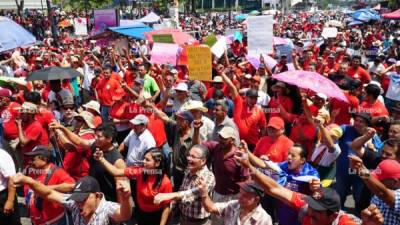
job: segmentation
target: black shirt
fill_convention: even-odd
[[[89,161],[90,165],[89,175],[93,177],[98,181],[100,188],[101,192],[105,195],[106,200],[109,201],[117,202],[116,187],[115,180],[113,176],[107,172],[105,168],[101,165],[101,163],[96,160],[92,156]],[[116,148],[114,148],[110,151],[106,152],[104,152],[104,157],[107,161],[113,165],[114,165],[117,160],[119,159],[123,159],[123,157],[120,153]],[[95,144],[93,144],[92,147],[92,152],[95,152]]]

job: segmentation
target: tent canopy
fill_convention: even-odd
[[[400,19],[400,9],[397,10],[393,12],[382,14],[382,17],[385,19]]]
[[[119,25],[120,27],[129,26],[145,26],[145,24],[144,23],[137,20],[122,20],[121,18]]]
[[[159,22],[161,18],[156,14],[153,12],[151,12],[144,17],[138,20],[139,22],[148,23],[155,23]]]
[[[0,52],[1,52],[13,49],[19,47],[27,46],[36,43],[36,38],[29,32],[21,26],[12,20],[6,17],[0,17],[0,30],[5,31],[7,32],[0,32]]]
[[[144,35],[145,32],[149,32],[153,30],[152,28],[145,25],[136,25],[132,26],[114,27],[107,28],[114,32],[118,33],[131,37],[138,39],[142,39],[143,40],[147,38]]]

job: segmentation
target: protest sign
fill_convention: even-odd
[[[74,27],[75,35],[80,36],[84,36],[88,35],[87,27],[87,23],[86,18],[75,18],[74,21]]]
[[[116,40],[114,50],[115,48],[115,51],[121,55],[125,55],[126,52],[129,52],[129,44],[127,39],[125,38],[120,39]]]
[[[227,48],[227,44],[226,39],[223,35],[211,48],[211,52],[218,58],[220,58],[224,53]]]
[[[273,50],[273,16],[251,16],[247,18],[248,24],[248,55],[255,57],[259,57],[263,53],[267,54]]]
[[[215,34],[212,34],[208,35],[206,38],[205,36],[204,42],[207,46],[211,47],[217,42],[217,38],[216,38]]]
[[[336,37],[338,33],[338,29],[335,27],[325,27],[322,32],[321,36],[325,38],[325,39],[330,38],[336,38]]]
[[[188,58],[189,78],[192,80],[212,81],[212,71],[211,52],[209,46],[205,46],[201,45],[203,46],[188,46],[186,47]]]
[[[95,10],[94,11],[94,31],[95,29],[96,33],[103,32],[109,27],[114,27],[118,26],[119,18],[118,20],[118,15],[116,9],[103,9],[99,10],[97,9]]]
[[[158,43],[154,43],[151,53],[151,55],[150,62],[156,64],[169,64],[176,65],[177,54],[179,46],[180,45],[174,44]]]
[[[156,35],[152,35],[153,41],[153,42],[164,43],[174,43],[173,40],[172,34],[154,34]]]
[[[287,44],[283,45],[280,45],[276,46],[276,48],[277,56],[280,57],[283,55],[286,55],[287,57],[287,62],[290,63],[292,62],[292,51],[293,49],[291,45]]]

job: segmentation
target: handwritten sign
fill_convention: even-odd
[[[212,69],[211,65],[212,65],[210,48],[207,46],[187,46],[186,48],[188,57],[189,79],[194,80],[211,81],[212,79]]]
[[[87,27],[87,23],[86,18],[75,18],[74,21],[74,25],[75,35],[80,36],[80,35],[84,36],[88,35]]]
[[[325,27],[322,32],[321,36],[325,38],[325,39],[330,38],[336,38],[336,37],[338,33],[338,29],[335,27]]]
[[[227,48],[227,42],[225,37],[223,35],[211,48],[212,53],[218,58],[220,58],[223,54]]]
[[[156,35],[152,35],[153,40],[154,42],[163,43],[174,43],[173,40],[173,38],[171,34],[158,34]]]
[[[247,18],[248,24],[248,51],[249,55],[255,57],[259,57],[261,53],[267,54],[273,50],[273,16],[251,16]]]
[[[179,47],[179,45],[175,44],[158,43],[154,43],[151,53],[150,63],[151,62],[152,63],[161,65],[162,64],[169,64],[176,65],[177,55]]]

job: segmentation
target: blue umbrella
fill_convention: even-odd
[[[8,51],[9,50],[19,47],[25,46],[36,43],[36,38],[29,32],[21,26],[12,20],[6,17],[0,17],[0,30],[4,31],[0,33],[0,52]]]
[[[235,16],[235,18],[236,21],[241,21],[245,20],[248,16],[248,14],[242,14]]]
[[[353,19],[365,22],[369,22],[371,20],[380,20],[381,18],[377,11],[376,11],[372,9],[360,9],[349,15],[353,18]]]

